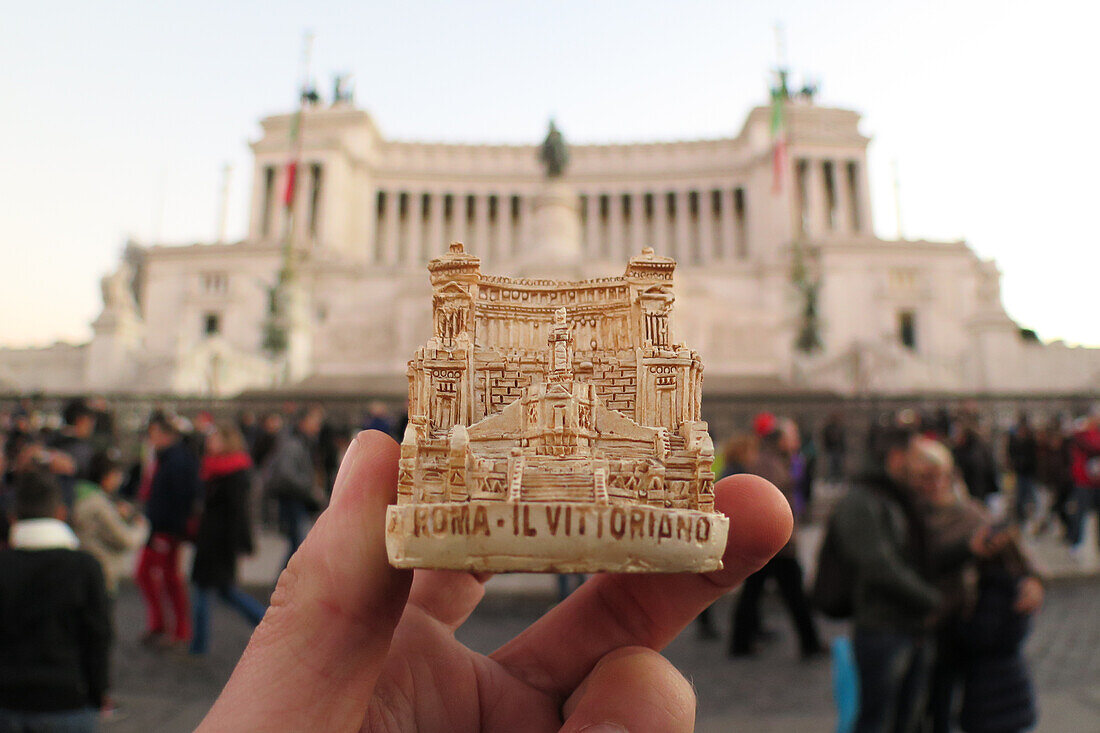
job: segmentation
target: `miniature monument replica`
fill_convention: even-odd
[[[479,260],[456,241],[445,255],[430,262],[434,334],[409,363],[409,422],[401,447],[397,504],[388,508],[386,538],[389,560],[395,567],[538,572],[699,572],[720,569],[730,520],[714,510],[713,445],[699,411],[703,366],[697,353],[672,341],[668,321],[675,261],[646,250],[630,260],[623,276],[567,282],[482,275]]]

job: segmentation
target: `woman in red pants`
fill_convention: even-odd
[[[194,511],[199,491],[198,465],[196,460],[183,441],[177,428],[165,414],[157,413],[149,420],[148,437],[156,453],[156,462],[144,510],[150,524],[150,538],[140,555],[135,579],[146,604],[147,624],[143,642],[151,644],[168,645],[182,644],[191,638],[191,630],[187,591],[180,572],[180,547],[186,535],[188,522]],[[171,604],[174,624],[170,632],[166,623],[163,601],[165,594]]]

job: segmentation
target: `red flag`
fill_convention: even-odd
[[[773,148],[773,178],[772,193],[780,193],[783,188],[784,171],[787,169],[787,150],[785,137],[781,136],[774,141]]]
[[[288,164],[287,171],[287,180],[283,200],[284,206],[291,207],[294,199],[297,165],[297,161],[293,160]]]

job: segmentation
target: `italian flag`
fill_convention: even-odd
[[[771,89],[771,112],[770,129],[773,146],[773,178],[772,193],[780,193],[783,188],[784,175],[787,168],[787,135],[785,105],[789,95],[785,70],[778,71],[779,84]]]
[[[284,190],[283,203],[286,208],[291,208],[294,200],[299,151],[298,146],[298,142],[302,113],[300,108],[294,115],[291,122],[290,133],[290,146],[292,157],[287,167],[286,185]]]

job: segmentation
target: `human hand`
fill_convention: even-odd
[[[1017,586],[1017,593],[1013,607],[1016,612],[1022,614],[1031,614],[1035,612],[1041,607],[1044,597],[1044,589],[1040,580],[1032,575],[1022,579]]]
[[[57,475],[70,476],[75,475],[76,471],[76,465],[74,460],[69,454],[59,450],[52,450],[47,451],[48,459],[48,467],[51,472]]]
[[[971,555],[983,559],[987,557],[987,545],[990,535],[992,529],[988,526],[981,526],[970,538],[968,544]]]
[[[1000,553],[1011,543],[1013,536],[1011,529],[1001,529],[997,530],[989,526],[983,526],[972,535],[969,542],[971,554],[980,559],[988,559],[994,557]]]
[[[630,731],[692,731],[696,703],[691,685],[657,651],[671,641],[700,611],[760,567],[789,540],[793,522],[789,506],[778,490],[760,477],[740,475],[715,484],[716,506],[730,517],[730,533],[721,571],[701,574],[596,575],[505,646],[486,657],[461,645],[453,635],[483,597],[485,577],[459,571],[399,570],[389,566],[385,547],[385,511],[396,495],[398,444],[380,432],[364,431],[350,445],[337,477],[331,502],[281,576],[267,612],[227,684],[198,730],[301,731],[579,731],[605,722]]]

